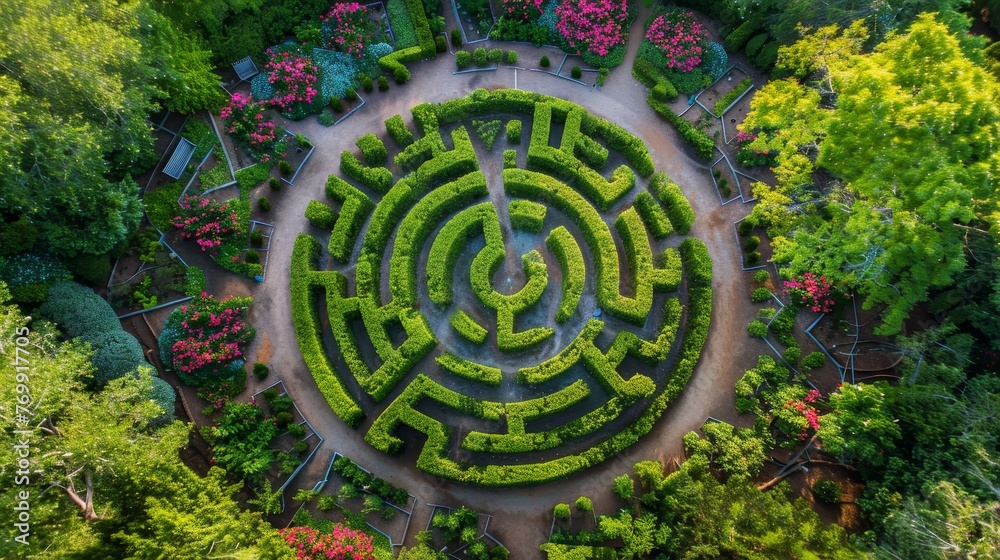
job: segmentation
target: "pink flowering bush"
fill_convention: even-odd
[[[625,0],[562,0],[556,11],[558,19],[556,29],[569,45],[579,52],[588,51],[601,56],[607,55],[613,47],[626,44],[626,37],[627,4]]]
[[[328,47],[339,50],[360,58],[364,56],[365,47],[373,33],[373,29],[367,18],[367,9],[362,5],[356,2],[334,4],[330,11],[324,16],[319,17],[329,31]]]
[[[761,149],[757,146],[761,143],[754,143],[758,138],[758,134],[749,132],[738,131],[735,137],[736,157],[738,163],[743,166],[749,167],[761,165],[773,165],[774,157],[775,154],[767,150]]]
[[[676,70],[680,72],[690,72],[701,63],[707,47],[707,32],[700,23],[696,21],[692,12],[679,10],[673,10],[654,19],[646,34],[646,38],[663,52],[666,68]]]
[[[296,104],[310,105],[318,92],[314,86],[317,80],[317,68],[309,58],[290,51],[275,51],[268,49],[269,62],[264,67],[271,72],[267,79],[274,89],[274,95],[269,102],[284,111],[291,111]]]
[[[503,0],[501,8],[501,15],[512,20],[522,22],[535,21],[542,13],[544,0]]]
[[[174,227],[181,230],[181,236],[186,239],[194,238],[198,246],[204,251],[208,251],[214,256],[224,237],[239,232],[238,221],[238,215],[230,208],[228,203],[219,203],[208,199],[195,196],[188,196],[180,205],[182,213],[172,219]]]
[[[280,529],[280,533],[295,552],[297,560],[319,560],[323,559],[342,560],[375,560],[371,537],[364,533],[341,524],[335,524],[332,531],[328,533],[321,533],[315,529],[303,526]]]
[[[220,301],[215,300],[213,296],[203,293],[173,312],[167,323],[179,331],[177,339],[171,346],[171,366],[187,384],[198,386],[210,379],[217,379],[226,375],[232,370],[231,364],[243,357],[243,347],[253,339],[255,331],[244,319],[244,315],[253,299],[230,297]]]
[[[811,272],[806,272],[800,277],[783,282],[786,293],[790,295],[793,301],[799,301],[817,313],[831,313],[836,302],[832,294],[832,284],[823,276],[817,276]]]
[[[266,108],[262,103],[254,101],[252,96],[244,96],[239,93],[234,93],[228,105],[222,108],[220,114],[226,125],[226,131],[236,141],[246,143],[253,147],[261,147],[269,145],[274,141],[276,133],[276,125],[271,121],[265,119],[263,113]]]
[[[798,431],[794,434],[797,439],[801,441],[808,439],[810,432],[814,433],[819,430],[819,411],[810,404],[814,402],[821,396],[818,390],[810,390],[803,400],[789,400],[784,404],[783,410],[791,414],[788,418],[787,415],[779,415],[779,417],[784,417],[785,424],[793,424],[798,427]]]

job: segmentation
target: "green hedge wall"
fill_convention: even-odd
[[[384,121],[385,126],[388,133],[397,143],[401,147],[405,148],[414,142],[414,137],[412,132],[405,125],[400,115],[397,114]]]
[[[576,311],[583,293],[586,281],[586,265],[581,251],[574,236],[563,226],[559,226],[551,231],[546,240],[546,245],[556,258],[559,263],[562,275],[562,288],[560,305],[556,312],[555,319],[557,323],[563,323],[572,317]]]
[[[332,230],[337,222],[338,214],[329,205],[312,199],[308,204],[304,214],[306,219],[314,226],[320,228],[328,230]]]
[[[484,223],[488,220],[496,220],[496,211],[491,202],[486,202],[461,211],[444,225],[433,242],[428,256],[427,271],[428,297],[436,304],[443,307],[451,304],[453,296],[453,278],[456,261],[469,242],[484,231]]]
[[[340,214],[335,221],[328,248],[331,255],[340,262],[347,262],[350,258],[355,244],[364,222],[375,206],[369,197],[342,179],[334,175],[330,175],[325,185],[325,189],[327,197],[342,204]]]
[[[651,234],[656,239],[663,239],[673,232],[673,225],[666,213],[660,205],[649,192],[644,190],[637,195],[634,201],[634,206]]]
[[[538,233],[542,232],[545,217],[547,212],[547,207],[541,204],[526,200],[520,199],[514,199],[509,202],[508,211],[510,222],[513,229],[534,233]]]
[[[493,386],[498,386],[502,379],[502,373],[500,369],[483,365],[469,361],[450,353],[446,352],[440,356],[435,358],[438,364],[448,371],[461,377]]]
[[[363,185],[379,193],[387,193],[393,184],[393,176],[391,171],[385,167],[370,167],[363,164],[352,152],[346,150],[341,153],[340,164],[340,171],[346,175],[357,180]]]
[[[388,156],[386,148],[382,140],[372,133],[368,133],[359,138],[356,142],[356,146],[360,149],[363,155],[366,165],[371,166],[379,166],[385,164]]]
[[[449,317],[449,321],[453,328],[464,338],[476,344],[483,344],[488,336],[488,330],[481,326],[465,312],[461,310],[457,310]]]
[[[705,132],[697,128],[687,120],[673,112],[668,105],[651,94],[647,99],[650,106],[676,128],[683,140],[693,146],[697,155],[705,160],[711,160],[715,154],[715,141]]]
[[[683,235],[688,233],[696,218],[689,202],[678,185],[669,179],[665,173],[659,172],[651,178],[649,188],[664,207],[671,222],[678,233]]]

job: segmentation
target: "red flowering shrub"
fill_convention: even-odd
[[[831,313],[835,304],[832,293],[832,284],[826,280],[825,276],[817,276],[811,272],[806,272],[802,276],[784,282],[785,291],[795,300],[800,301],[816,313]]]
[[[663,51],[667,69],[673,69],[683,72],[690,72],[702,62],[702,57],[706,51],[708,34],[701,24],[694,19],[694,13],[687,11],[673,10],[654,19],[646,34],[646,38]]]
[[[248,144],[252,147],[256,147],[268,145],[275,140],[276,128],[275,123],[265,119],[264,114],[265,106],[261,103],[253,101],[252,96],[244,96],[239,93],[234,93],[228,105],[220,110],[220,115],[223,119],[227,127],[226,131],[234,140]]]
[[[578,52],[589,51],[600,56],[606,56],[614,46],[626,44],[627,4],[625,0],[563,0],[556,10],[558,21],[555,28],[571,47],[577,48]]]
[[[307,105],[311,103],[318,92],[313,86],[317,80],[317,68],[309,58],[290,51],[274,51],[268,48],[269,61],[264,67],[270,71],[268,82],[273,86],[275,93],[269,102],[285,111],[290,111],[294,105],[299,103]]]
[[[775,154],[767,150],[763,150],[754,145],[759,135],[754,133],[739,131],[735,137],[736,154],[737,162],[741,165],[748,167],[763,165],[773,165],[773,162]]]
[[[319,560],[323,559],[342,560],[375,560],[371,537],[360,531],[349,528],[341,524],[335,524],[332,532],[323,534],[312,528],[303,526],[284,529],[279,531],[286,541],[295,551],[297,560]]]
[[[181,236],[186,239],[194,238],[202,251],[210,251],[214,256],[224,237],[234,233],[239,233],[238,220],[237,214],[229,208],[228,203],[219,203],[208,199],[195,196],[188,196],[180,205],[182,213],[172,219],[174,227],[181,230]]]
[[[221,301],[215,300],[213,296],[203,293],[187,304],[174,311],[168,321],[171,326],[179,329],[179,338],[171,346],[171,364],[185,382],[191,385],[200,385],[206,378],[221,377],[231,369],[231,364],[243,357],[242,348],[252,340],[255,332],[243,317],[253,298],[237,298],[231,296]]]
[[[542,13],[544,2],[543,0],[503,0],[501,11],[501,15],[511,20],[524,22],[536,20]]]
[[[371,27],[367,20],[367,8],[356,2],[334,4],[330,11],[324,16],[320,16],[321,21],[328,27],[330,33],[328,43],[329,47],[354,55],[359,58],[364,57],[364,48],[369,39],[372,32]]]

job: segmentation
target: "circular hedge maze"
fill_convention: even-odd
[[[711,261],[703,242],[682,237],[695,219],[681,190],[662,173],[656,173],[645,143],[621,128],[567,101],[518,90],[477,91],[469,97],[411,109],[419,140],[397,114],[385,123],[392,150],[375,134],[367,134],[341,156],[341,176],[330,176],[325,188],[330,203],[312,200],[305,214],[319,236],[299,235],[291,262],[291,291],[296,333],[304,359],[329,405],[348,425],[358,428],[369,415],[373,417],[364,439],[390,455],[422,443],[417,466],[435,475],[481,486],[530,485],[554,480],[599,463],[630,445],[647,432],[688,381],[707,335],[711,312]],[[523,149],[489,150],[505,121],[509,146]],[[637,189],[637,175],[647,187]]]

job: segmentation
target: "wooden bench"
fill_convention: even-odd
[[[171,157],[163,169],[163,173],[177,180],[183,173],[193,155],[196,145],[185,138],[181,138]]]

